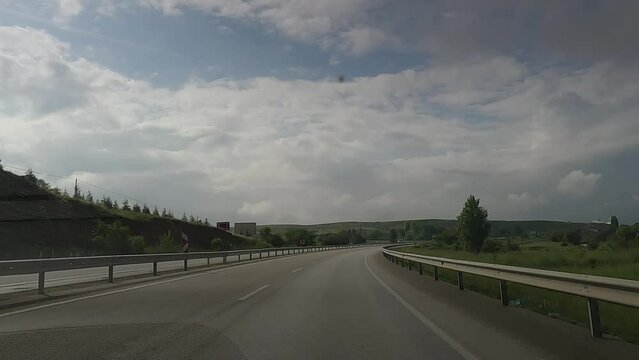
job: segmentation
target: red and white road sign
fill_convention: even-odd
[[[188,252],[189,247],[189,243],[188,236],[184,233],[182,231],[182,251],[184,252]]]

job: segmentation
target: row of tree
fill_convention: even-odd
[[[28,169],[25,175],[26,179],[37,186],[41,189],[47,191],[63,198],[74,199],[97,205],[110,210],[120,210],[143,214],[170,219],[176,219],[173,210],[163,208],[161,213],[156,205],[152,211],[144,202],[141,207],[138,203],[130,204],[128,199],[124,199],[121,204],[107,196],[95,200],[90,190],[85,193],[83,193],[77,183],[74,185],[73,194],[69,194],[66,188],[61,190],[57,187],[52,187],[44,180],[37,177],[31,169]],[[210,226],[208,219],[202,219],[196,216],[191,215],[187,217],[186,213],[182,214],[181,221],[197,224]]]

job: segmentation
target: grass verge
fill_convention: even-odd
[[[436,248],[431,244],[401,249],[401,251],[425,255],[534,268],[639,280],[639,249],[616,250],[607,248],[590,250],[576,246],[565,247],[553,242],[536,241],[521,245],[521,251],[497,253],[483,253],[477,254],[445,248]],[[518,306],[582,326],[588,327],[588,318],[586,298],[509,282],[508,287],[510,306]],[[603,330],[607,334],[621,338],[633,343],[639,344],[639,309],[604,302],[600,302],[600,312]],[[498,280],[470,274],[464,274],[464,288],[495,298],[499,299]],[[455,284],[457,280],[456,272],[440,268],[438,272],[440,280]],[[432,267],[426,265],[423,269],[424,273],[432,276]]]

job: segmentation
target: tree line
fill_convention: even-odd
[[[103,195],[100,199],[95,199],[90,190],[85,193],[83,193],[77,183],[74,186],[72,195],[69,193],[65,187],[62,191],[59,187],[52,187],[44,180],[35,176],[34,171],[29,168],[24,176],[28,181],[43,190],[65,199],[72,199],[99,206],[108,210],[118,210],[158,217],[170,219],[176,219],[174,212],[170,209],[163,208],[161,212],[156,205],[151,210],[147,204],[130,203],[127,199],[122,200],[121,204],[107,195]],[[208,218],[201,219],[200,217],[191,214],[187,217],[186,213],[183,213],[180,220],[188,223],[211,226]]]

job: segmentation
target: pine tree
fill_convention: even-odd
[[[189,218],[189,222],[191,223],[195,223],[195,219],[193,215],[191,214]]]
[[[185,213],[183,213],[183,215],[181,219],[183,221],[188,221],[188,220]]]
[[[138,213],[142,212],[141,211],[141,210],[140,206],[136,203],[135,203],[132,208],[132,211]]]
[[[168,217],[167,216],[166,208],[163,208],[161,215],[161,217],[166,218],[164,217]]]
[[[117,200],[114,200],[113,203],[113,209],[119,209],[119,203],[118,205]]]
[[[122,203],[122,210],[130,211],[131,209],[131,208],[127,199],[124,199]]]
[[[150,215],[151,213],[151,212],[147,205],[144,202],[142,209],[142,213]]]
[[[89,190],[86,195],[85,200],[90,203],[93,203],[94,201],[91,191]]]
[[[159,217],[159,214],[157,206],[154,206],[154,208],[153,213],[152,211],[153,216]]]
[[[208,226],[210,226],[210,224],[208,220],[208,218],[205,218],[204,224]]]

